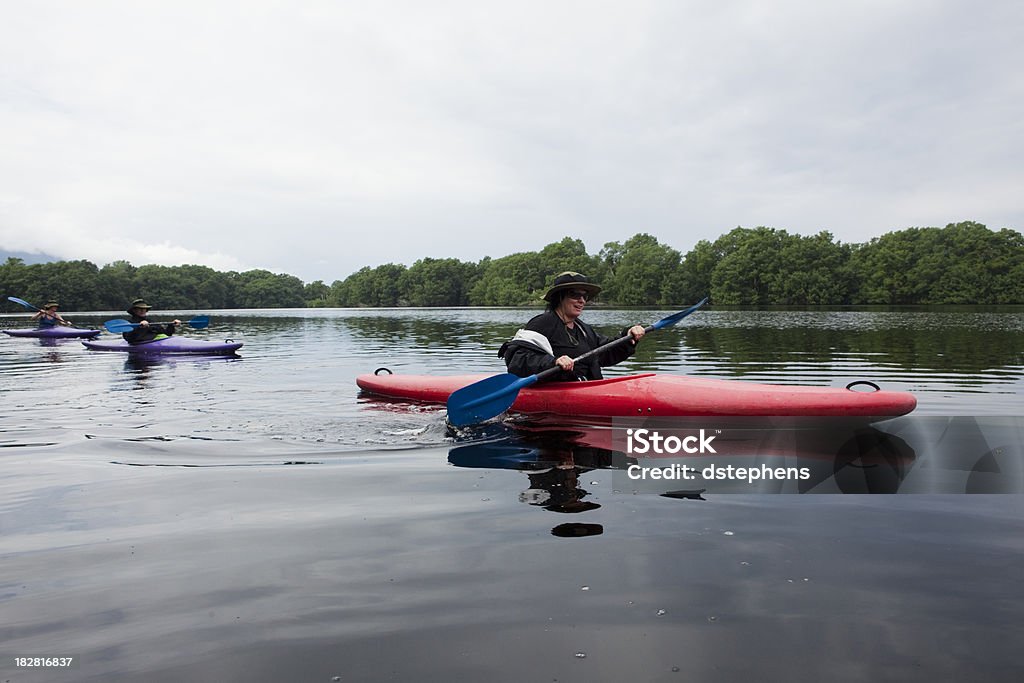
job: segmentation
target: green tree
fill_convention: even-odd
[[[28,283],[29,273],[23,259],[14,257],[9,257],[0,267],[0,292],[4,297],[13,296],[24,299],[28,296]],[[1,302],[5,310],[11,310],[24,311],[21,306],[8,301],[5,299]],[[42,305],[46,302],[37,303],[29,301],[35,305]]]
[[[229,307],[232,297],[232,291],[229,275],[217,271],[206,266],[196,265],[184,265],[178,267],[178,275],[185,281],[190,283],[187,289],[192,302],[186,307],[202,309],[217,309]]]
[[[477,276],[468,294],[468,300],[471,305],[496,306],[532,306],[538,304],[558,273],[569,271],[583,273],[596,282],[601,282],[606,270],[598,257],[588,255],[582,240],[566,237],[559,241],[547,245],[539,252],[521,252],[494,259],[485,259],[478,264]]]
[[[418,261],[399,277],[399,287],[403,293],[403,298],[412,306],[466,306],[469,302],[469,292],[477,275],[478,268],[475,264],[462,262],[456,259],[441,259],[425,258]]]
[[[537,252],[522,252],[491,260],[486,259],[479,265],[479,275],[468,294],[469,304],[479,306],[504,306],[535,305],[540,301],[543,294],[546,275]]]
[[[37,305],[43,305],[47,299],[57,300],[63,310],[92,310],[101,307],[101,301],[97,294],[99,280],[97,267],[89,261],[60,261],[28,265],[28,283],[29,301]]]
[[[677,250],[662,244],[654,237],[645,233],[638,233],[621,245],[614,243],[606,244],[601,256],[602,260],[611,269],[606,292],[601,294],[603,298],[622,305],[635,306],[678,303],[683,293],[681,287],[681,256]]]
[[[1024,303],[1024,237],[1018,231],[1003,229],[996,234],[990,251],[986,258],[989,269],[992,303],[999,304]]]
[[[260,268],[240,273],[235,280],[235,306],[243,308],[297,308],[304,307],[303,292],[303,283],[299,278],[284,274],[275,274]]]
[[[549,285],[558,273],[569,271],[583,273],[595,282],[600,282],[605,274],[600,258],[588,255],[584,243],[578,239],[565,237],[560,241],[546,245],[539,253],[539,266],[545,277],[545,285]]]
[[[158,309],[187,309],[193,307],[193,303],[196,299],[196,283],[185,278],[180,268],[160,265],[147,264],[136,269],[135,284],[136,293],[131,298],[139,297],[143,298],[151,305]]]
[[[125,260],[119,260],[105,265],[99,270],[98,293],[102,303],[99,307],[104,310],[124,310],[137,295],[135,281],[137,268]]]
[[[832,235],[825,230],[816,235],[808,237],[792,236],[784,240],[780,253],[782,272],[776,281],[778,285],[772,295],[771,304],[819,305],[849,303],[851,284],[848,269],[850,249],[833,241]]]
[[[343,281],[333,283],[329,299],[334,306],[347,307],[389,307],[407,305],[400,287],[400,280],[406,269],[404,265],[388,263],[375,268],[365,267],[350,275]]]
[[[713,272],[722,256],[714,244],[707,240],[699,240],[691,251],[684,256],[675,276],[675,281],[672,286],[681,293],[681,301],[698,301],[711,293]]]
[[[712,300],[719,304],[734,305],[761,305],[773,303],[773,297],[778,295],[781,290],[781,275],[784,269],[781,255],[782,249],[789,236],[785,231],[761,226],[755,229],[737,228],[715,242],[716,246],[723,255],[715,267],[712,276]]]
[[[306,284],[303,291],[303,297],[308,307],[325,307],[329,305],[328,301],[331,290],[322,280],[317,280],[313,282]]]
[[[1011,273],[1020,273],[1024,263],[1021,234],[1006,230],[995,233],[976,221],[948,225],[936,234],[936,248],[943,256],[940,270],[931,281],[926,297],[928,303],[968,304],[973,303],[996,304],[1015,299],[1019,301],[1022,286],[1019,278],[1014,278]]]

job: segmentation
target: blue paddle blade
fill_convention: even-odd
[[[12,302],[20,305],[30,310],[36,311],[41,310],[24,300],[13,296],[8,296],[7,299]]]
[[[656,330],[673,325],[705,305],[709,298],[705,297],[704,299],[689,308],[662,319],[651,325],[652,329]]]
[[[451,425],[459,427],[484,421],[504,412],[513,404],[520,389],[537,381],[537,375],[523,378],[507,373],[494,376],[462,388],[452,393],[447,402],[448,421]]]
[[[185,322],[185,324],[190,326],[196,329],[201,329],[205,328],[209,326],[210,321],[208,316],[202,315],[204,316],[197,316]]]
[[[126,321],[118,319],[112,319],[114,320],[109,320],[104,323],[104,327],[111,333],[119,334],[130,331],[134,328],[134,325]]]

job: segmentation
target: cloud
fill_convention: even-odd
[[[470,260],[535,249],[569,234],[583,239],[592,251],[643,230],[684,251],[737,225],[768,225],[805,233],[828,229],[845,241],[865,240],[891,229],[969,219],[1020,229],[1022,88],[1019,3],[1004,1],[971,6],[949,2],[829,4],[736,2],[526,3],[495,7],[471,3],[283,4],[257,3],[21,3],[6,13],[0,43],[0,247],[94,260],[193,262],[224,268],[260,267],[330,282],[366,265],[450,256]]]

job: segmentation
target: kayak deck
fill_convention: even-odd
[[[916,406],[916,398],[908,392],[888,391],[857,391],[841,387],[820,387],[762,384],[739,381],[647,373],[594,381],[536,384],[521,390],[510,410],[523,413],[550,413],[570,415],[665,417],[688,416],[786,416],[880,418],[894,417],[910,413]],[[357,385],[366,392],[384,397],[443,404],[454,391],[484,379],[491,375],[463,375],[445,376],[365,374],[356,378]]]

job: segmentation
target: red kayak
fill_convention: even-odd
[[[738,381],[646,373],[586,382],[563,382],[535,384],[520,390],[510,410],[522,413],[551,413],[565,415],[667,417],[693,416],[756,417],[796,416],[852,418],[888,418],[907,414],[916,408],[916,399],[911,393],[895,391],[862,391],[839,387],[816,387],[760,384]],[[365,374],[357,377],[357,385],[366,392],[380,396],[432,403],[445,403],[452,392],[486,378],[490,375],[433,376],[388,374]]]

